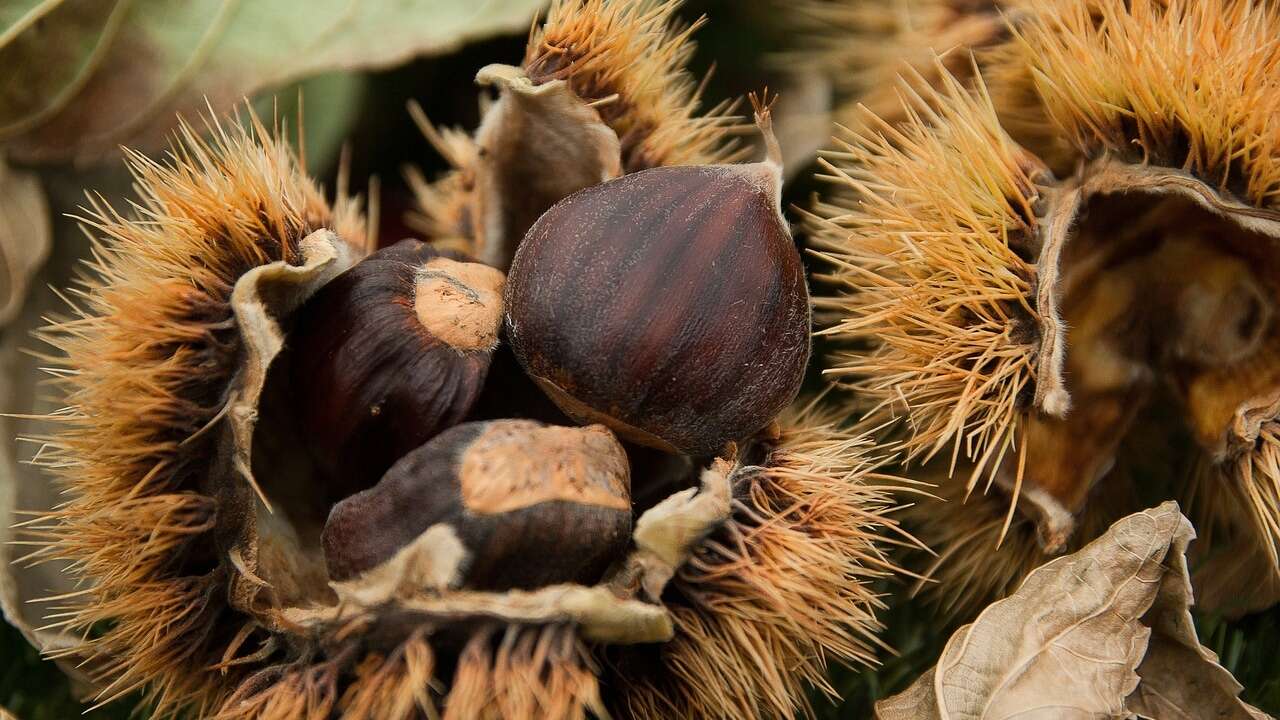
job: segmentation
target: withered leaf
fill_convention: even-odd
[[[0,327],[7,325],[20,310],[32,277],[36,273],[47,258],[51,242],[51,223],[49,207],[39,180],[35,175],[10,168],[0,157]]]
[[[209,106],[220,113],[255,91],[325,71],[389,66],[420,55],[447,51],[470,39],[524,29],[545,0],[402,0],[393,3],[368,0],[323,0],[276,2],[233,0],[65,0],[0,11],[0,67],[7,69],[0,81],[0,142],[7,145],[12,156],[29,161],[91,161],[114,156],[118,145],[126,144],[145,151],[159,147],[178,113],[195,118]]]
[[[1189,610],[1193,598],[1184,554],[1195,532],[1173,501],[1120,520],[1098,539],[1076,553],[1056,559],[1033,572],[1013,595],[990,606],[972,624],[958,630],[947,644],[936,667],[923,675],[907,691],[878,703],[875,711],[882,720],[913,718],[1127,718],[1139,715],[1156,719],[1213,717],[1249,719],[1267,717],[1237,698],[1241,688],[1196,637]]]

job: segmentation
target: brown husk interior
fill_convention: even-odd
[[[1176,497],[1187,504],[1204,537],[1194,557],[1205,562],[1194,579],[1209,588],[1223,574],[1236,577],[1241,596],[1208,592],[1203,605],[1234,613],[1266,607],[1277,599],[1280,487],[1277,481],[1276,418],[1280,396],[1280,322],[1275,315],[1280,292],[1280,213],[1244,204],[1186,172],[1104,157],[1082,167],[1077,175],[1041,189],[1044,212],[1038,222],[1040,253],[1036,267],[1038,312],[1057,321],[1042,324],[1036,398],[1019,423],[1017,445],[991,476],[1002,491],[995,497],[971,497],[959,486],[939,477],[940,493],[954,502],[943,508],[929,502],[907,513],[922,541],[942,552],[926,570],[945,587],[934,599],[964,617],[1013,588],[1025,574],[1058,553],[1076,549],[1117,518],[1161,498]],[[1061,381],[1065,408],[1045,405],[1045,389]],[[999,496],[1013,496],[1017,517]],[[1235,564],[1218,559],[1224,551],[1235,556]],[[1245,575],[1256,579],[1253,588],[1242,582]]]
[[[990,548],[970,561],[961,550],[946,549],[937,573],[963,582],[936,586],[943,602],[968,605],[969,585],[1000,591],[1044,558],[1088,540],[1100,517],[1115,518],[1132,492],[1146,505],[1176,496],[1197,521],[1196,582],[1222,572],[1245,597],[1202,592],[1202,603],[1262,608],[1277,598],[1280,492],[1275,425],[1280,378],[1274,355],[1280,215],[1280,127],[1273,122],[1280,54],[1280,12],[1274,4],[1229,0],[1047,0],[1005,3],[1008,35],[986,48],[954,79],[952,50],[910,76],[887,120],[863,119],[826,165],[839,189],[816,207],[813,227],[842,292],[818,302],[836,317],[827,333],[856,342],[829,367],[875,406],[869,426],[899,419],[909,461],[929,464],[921,473],[961,487],[939,491],[957,502],[921,508],[923,539]],[[1252,570],[1234,573],[1222,553],[1232,554]],[[1261,579],[1251,589],[1238,582],[1248,574]]]

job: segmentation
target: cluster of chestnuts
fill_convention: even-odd
[[[509,273],[412,239],[378,250],[327,284],[302,307],[286,338],[288,379],[294,395],[298,427],[325,499],[332,506],[321,541],[331,581],[348,582],[372,571],[440,524],[447,525],[465,559],[446,585],[483,590],[529,589],[562,582],[595,583],[626,553],[633,523],[633,494],[645,494],[642,483],[695,483],[693,467],[767,427],[798,394],[809,355],[809,302],[801,260],[779,208],[777,163],[654,168],[589,187],[557,203],[532,226],[517,251]],[[685,478],[652,477],[653,451],[687,457]],[[525,377],[501,355],[512,353]]]
[[[85,589],[59,598],[59,626],[72,636],[64,655],[91,671],[104,703],[140,690],[157,713],[242,720],[414,718],[783,717],[804,713],[830,662],[872,663],[879,605],[864,568],[890,568],[877,532],[896,523],[879,453],[842,418],[796,400],[810,356],[811,311],[805,271],[781,207],[782,161],[767,102],[754,104],[766,158],[742,163],[729,106],[699,111],[699,85],[683,68],[693,51],[673,1],[562,0],[531,34],[522,66],[486,65],[476,81],[497,91],[474,135],[423,128],[451,164],[445,176],[415,183],[423,237],[377,246],[356,197],[327,197],[296,154],[255,118],[203,138],[184,130],[168,163],[133,156],[142,220],[99,206],[87,212],[100,243],[76,307],[44,330],[68,398],[40,460],[65,488],[66,502],[30,525],[42,560],[65,562]]]

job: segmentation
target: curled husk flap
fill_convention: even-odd
[[[993,604],[951,637],[935,667],[922,675],[907,691],[877,703],[875,715],[883,720],[994,716],[1163,717],[1217,717],[1250,720],[1267,717],[1238,698],[1241,687],[1212,652],[1199,643],[1190,612],[1192,597],[1185,553],[1195,531],[1173,502],[1123,518],[1079,552],[1053,560],[1032,572],[1012,596]]]
[[[663,165],[716,164],[736,159],[735,144],[726,139],[735,122],[723,104],[699,115],[700,89],[684,69],[693,50],[690,37],[695,27],[681,28],[673,17],[680,2],[669,0],[555,0],[544,23],[532,31],[521,67],[491,65],[481,70],[476,82],[498,88],[499,100],[488,105],[473,138],[458,130],[437,130],[417,111],[420,127],[454,169],[432,183],[411,170],[410,181],[418,198],[419,212],[412,223],[434,239],[464,249],[482,261],[505,269],[525,231],[552,204],[582,188],[625,173]]]
[[[357,259],[357,250],[330,230],[320,228],[298,242],[299,264],[282,260],[252,268],[238,279],[229,298],[241,348],[239,366],[229,385],[226,403],[214,423],[224,420],[215,459],[203,483],[219,507],[219,533],[234,571],[230,575],[230,601],[237,610],[253,612],[259,591],[269,587],[275,595],[273,605],[306,596],[305,584],[323,587],[323,577],[316,577],[314,552],[308,563],[300,564],[296,558],[303,553],[295,529],[274,514],[270,499],[254,476],[254,436],[261,414],[261,400],[271,366],[284,347],[284,323],[315,291],[353,265]],[[299,572],[301,564],[311,570]]]
[[[1269,425],[1276,416],[1280,378],[1272,349],[1280,334],[1275,308],[1280,297],[1280,262],[1270,248],[1280,235],[1280,136],[1267,110],[1280,96],[1280,16],[1274,6],[1229,0],[1206,3],[1102,0],[1056,0],[1024,7],[1008,39],[991,50],[971,84],[945,73],[932,85],[918,77],[904,94],[902,123],[875,119],[849,135],[826,165],[836,186],[811,222],[841,290],[818,304],[828,311],[828,334],[846,340],[868,340],[872,350],[842,352],[828,369],[873,400],[875,418],[905,417],[907,457],[925,462],[949,448],[949,470],[966,464],[969,490],[996,484],[1036,523],[1037,541],[1049,554],[1069,547],[1084,508],[1100,479],[1124,470],[1125,452],[1153,453],[1156,446],[1127,441],[1133,436],[1189,435],[1201,464],[1247,499],[1245,517],[1218,517],[1215,524],[1250,526],[1277,572],[1279,490],[1271,478]],[[1029,119],[1051,142],[1010,130]],[[1012,502],[1002,534],[1015,519]]]
[[[477,83],[498,86],[501,95],[486,114],[475,136],[480,155],[475,168],[476,200],[474,210],[476,255],[480,260],[504,269],[509,264],[515,247],[535,220],[556,201],[578,190],[620,175],[618,137],[600,121],[599,116],[576,96],[564,81],[551,81],[536,86],[519,67],[490,65],[478,72]]]

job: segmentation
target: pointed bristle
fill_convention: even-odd
[[[1256,544],[1270,561],[1273,573],[1280,574],[1280,422],[1272,420],[1262,427],[1253,449],[1237,460],[1234,466],[1226,469],[1226,479],[1237,505],[1242,505],[1243,512],[1231,513],[1237,518],[1243,515],[1249,518],[1253,537]]]
[[[873,666],[882,643],[876,638],[881,626],[875,614],[883,606],[870,584],[897,571],[885,554],[887,545],[911,541],[889,516],[892,492],[908,490],[910,483],[878,473],[879,463],[869,438],[850,434],[830,417],[810,410],[783,419],[783,431],[766,467],[735,488],[734,512],[729,524],[706,540],[673,581],[676,599],[668,604],[676,620],[676,638],[660,648],[660,658],[648,672],[631,672],[634,660],[619,658],[620,704],[627,715],[639,718],[680,717],[789,717],[810,711],[808,689],[812,687],[831,697],[836,693],[824,678],[829,661]]]
[[[90,638],[69,654],[88,654],[104,688],[103,701],[145,687],[161,717],[178,711],[182,705],[210,706],[218,692],[208,668],[222,658],[227,624],[226,596],[216,564],[209,563],[215,508],[201,483],[210,450],[200,431],[218,417],[227,387],[236,370],[238,342],[229,300],[237,278],[253,267],[276,260],[297,261],[299,241],[315,228],[332,227],[355,246],[363,246],[363,226],[355,204],[344,199],[332,210],[288,147],[251,116],[248,128],[209,122],[207,142],[185,123],[165,165],[131,152],[128,156],[140,197],[131,219],[95,198],[83,221],[96,237],[93,258],[66,318],[56,320],[40,334],[55,351],[48,360],[68,407],[48,417],[55,430],[35,457],[66,489],[68,501],[27,529],[37,541],[46,543],[31,560],[64,562],[85,581],[86,591],[57,601],[59,625]]]
[[[1050,0],[1030,5],[1007,46],[996,51],[987,65],[992,84],[1010,104],[1009,127],[1020,140],[1025,129],[1032,144],[1047,133],[1065,138],[1074,153],[1091,159],[1107,152],[1130,160],[1186,170],[1211,186],[1228,191],[1260,207],[1280,206],[1280,126],[1274,122],[1274,110],[1280,99],[1280,5],[1247,0]],[[1054,158],[1056,166],[1067,167],[1073,158]]]
[[[264,670],[244,684],[240,690],[228,697],[216,713],[211,716],[213,720],[326,720],[333,717],[338,700],[338,682],[341,669],[339,663],[330,661],[310,664],[302,663],[292,666],[278,666]]]
[[[1036,231],[1034,163],[1005,135],[985,94],[968,92],[943,70],[945,81],[939,91],[920,83],[908,88],[902,104],[908,120],[897,127],[878,121],[850,135],[822,161],[834,190],[809,219],[813,245],[832,270],[818,277],[833,284],[837,294],[814,300],[821,332],[853,348],[870,343],[871,350],[839,351],[828,365],[827,375],[848,384],[871,406],[874,422],[907,416],[907,459],[930,456],[952,443],[952,456],[976,461],[971,485],[984,469],[994,469],[1014,442],[1024,394],[1033,378],[1039,317],[1030,294],[1035,270],[1015,249],[1032,241]]]
[[[683,28],[674,17],[680,0],[554,0],[545,23],[530,38],[523,67],[535,85],[554,80],[565,80],[579,97],[594,106],[604,122],[616,132],[622,144],[624,171],[629,172],[656,166],[707,164],[730,161],[740,155],[730,137],[737,124],[729,105],[719,105],[704,113],[700,112],[701,88],[685,69],[694,49],[690,38],[699,23]]]
[[[584,720],[588,717],[606,717],[594,665],[587,650],[572,628],[560,626],[534,627],[509,626],[478,631],[468,643],[459,658],[450,692],[445,700],[444,720],[500,720],[506,718],[541,718],[547,720]]]
[[[946,465],[940,463],[914,473],[921,479],[937,481],[936,497],[920,499],[902,512],[902,522],[933,554],[916,553],[908,567],[920,575],[913,590],[949,621],[968,622],[992,602],[1011,594],[1031,571],[1057,556],[1042,551],[1034,521],[1015,512],[1010,523],[1010,498],[998,487],[969,494],[961,483],[948,481]],[[1124,515],[1143,509],[1133,494],[1133,483],[1126,471],[1114,471],[1098,484],[1094,496],[1078,519],[1077,531],[1063,552],[1071,552],[1088,543]]]
[[[840,123],[851,126],[862,123],[858,106],[864,106],[883,119],[902,120],[902,108],[894,91],[898,76],[909,69],[933,81],[939,80],[935,58],[941,56],[948,72],[966,79],[971,73],[969,50],[994,43],[1006,34],[1006,25],[998,6],[1010,4],[987,0],[807,0],[787,7],[789,24],[797,30],[796,49],[785,54],[783,59],[830,78],[838,94],[847,100],[839,104],[834,114]]]
[[[474,233],[474,220],[471,216],[475,183],[475,168],[479,154],[478,146],[469,134],[458,128],[436,128],[419,105],[412,103],[409,108],[411,115],[424,136],[449,165],[450,170],[431,182],[418,169],[411,167],[406,169],[406,179],[415,197],[415,209],[406,216],[406,223],[431,241],[470,243]]]
[[[367,655],[355,671],[355,675],[338,705],[345,720],[405,720],[420,716],[432,717],[437,715],[437,703],[432,694],[435,681],[435,655],[429,643],[424,629],[419,629],[386,656],[375,653]]]

